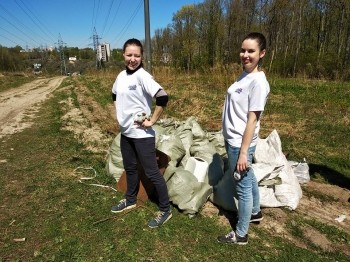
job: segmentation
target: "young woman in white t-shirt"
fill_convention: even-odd
[[[112,95],[116,110],[117,118],[119,124],[121,135],[120,145],[124,168],[126,172],[127,189],[124,198],[116,205],[111,208],[112,213],[118,213],[136,207],[137,195],[139,188],[138,161],[142,166],[145,174],[154,185],[158,198],[159,212],[156,217],[149,221],[148,226],[152,228],[158,227],[168,221],[172,216],[166,183],[159,170],[156,157],[155,138],[155,132],[151,127],[157,122],[168,102],[168,95],[164,90],[142,66],[143,47],[140,41],[134,38],[126,41],[123,47],[123,53],[126,69],[119,73],[112,88]],[[156,104],[152,115],[152,100],[155,100]]]
[[[260,207],[259,193],[258,184],[251,165],[257,142],[260,125],[260,119],[263,111],[270,91],[270,87],[264,72],[260,69],[260,63],[266,52],[266,40],[263,34],[254,32],[247,35],[242,42],[241,46],[240,57],[244,70],[241,76],[228,88],[224,106],[222,119],[223,123],[223,136],[224,136],[230,171],[232,173],[235,187],[238,197],[238,221],[235,229],[228,234],[218,237],[218,242],[233,243],[243,245],[248,244],[248,231],[250,222],[254,222],[261,221],[263,218]]]

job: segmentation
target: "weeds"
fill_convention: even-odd
[[[4,91],[8,89],[17,87],[23,84],[33,81],[36,77],[23,74],[11,74],[9,73],[4,75],[0,74],[0,92]]]

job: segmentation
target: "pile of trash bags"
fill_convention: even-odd
[[[156,130],[156,148],[169,156],[169,163],[163,175],[167,184],[170,201],[186,214],[193,215],[199,212],[207,200],[226,210],[236,211],[238,206],[236,193],[234,189],[232,175],[228,171],[227,156],[224,145],[224,139],[221,131],[215,132],[208,132],[204,131],[193,116],[182,122],[171,119],[162,120],[152,127]],[[292,210],[296,209],[302,196],[301,183],[308,182],[308,168],[306,163],[301,164],[293,161],[288,161],[282,151],[281,141],[276,130],[273,130],[267,138],[258,140],[252,167],[259,183],[261,207],[287,207]],[[120,133],[113,140],[108,153],[106,163],[106,172],[118,181],[124,171],[120,149]],[[300,172],[299,179],[293,170]]]

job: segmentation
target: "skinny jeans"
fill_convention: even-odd
[[[238,197],[238,221],[236,227],[236,233],[240,236],[244,237],[248,233],[250,221],[252,213],[256,213],[260,211],[260,201],[258,183],[256,177],[252,168],[248,168],[250,170],[243,175],[241,175],[241,179],[237,180],[232,176]],[[230,146],[225,140],[225,146],[228,157],[230,173],[231,175],[235,171],[240,151],[240,148]],[[248,161],[251,165],[256,146],[254,146],[249,148],[248,153]]]
[[[146,176],[154,185],[158,197],[159,205],[159,210],[164,212],[169,211],[170,207],[168,191],[164,177],[162,176],[157,163],[155,143],[155,137],[139,138],[131,138],[121,135],[120,145],[124,168],[126,172],[127,189],[125,196],[128,204],[133,204],[137,202],[137,196],[140,181],[137,167],[139,162],[143,168]]]

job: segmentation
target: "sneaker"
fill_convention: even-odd
[[[148,226],[151,228],[155,228],[160,226],[167,222],[172,216],[172,212],[170,211],[163,212],[161,211],[157,213],[157,216],[148,222]]]
[[[251,217],[250,222],[258,222],[263,220],[263,216],[261,211],[260,211],[256,214],[252,214]]]
[[[131,209],[136,207],[136,203],[134,204],[127,204],[127,203],[126,199],[122,199],[117,205],[113,206],[112,205],[111,212],[116,213],[122,212],[128,209]]]
[[[248,236],[247,234],[243,237],[240,236],[233,231],[225,235],[221,236],[220,236],[217,238],[218,242],[225,243],[232,243],[240,245],[246,245],[248,242]]]

